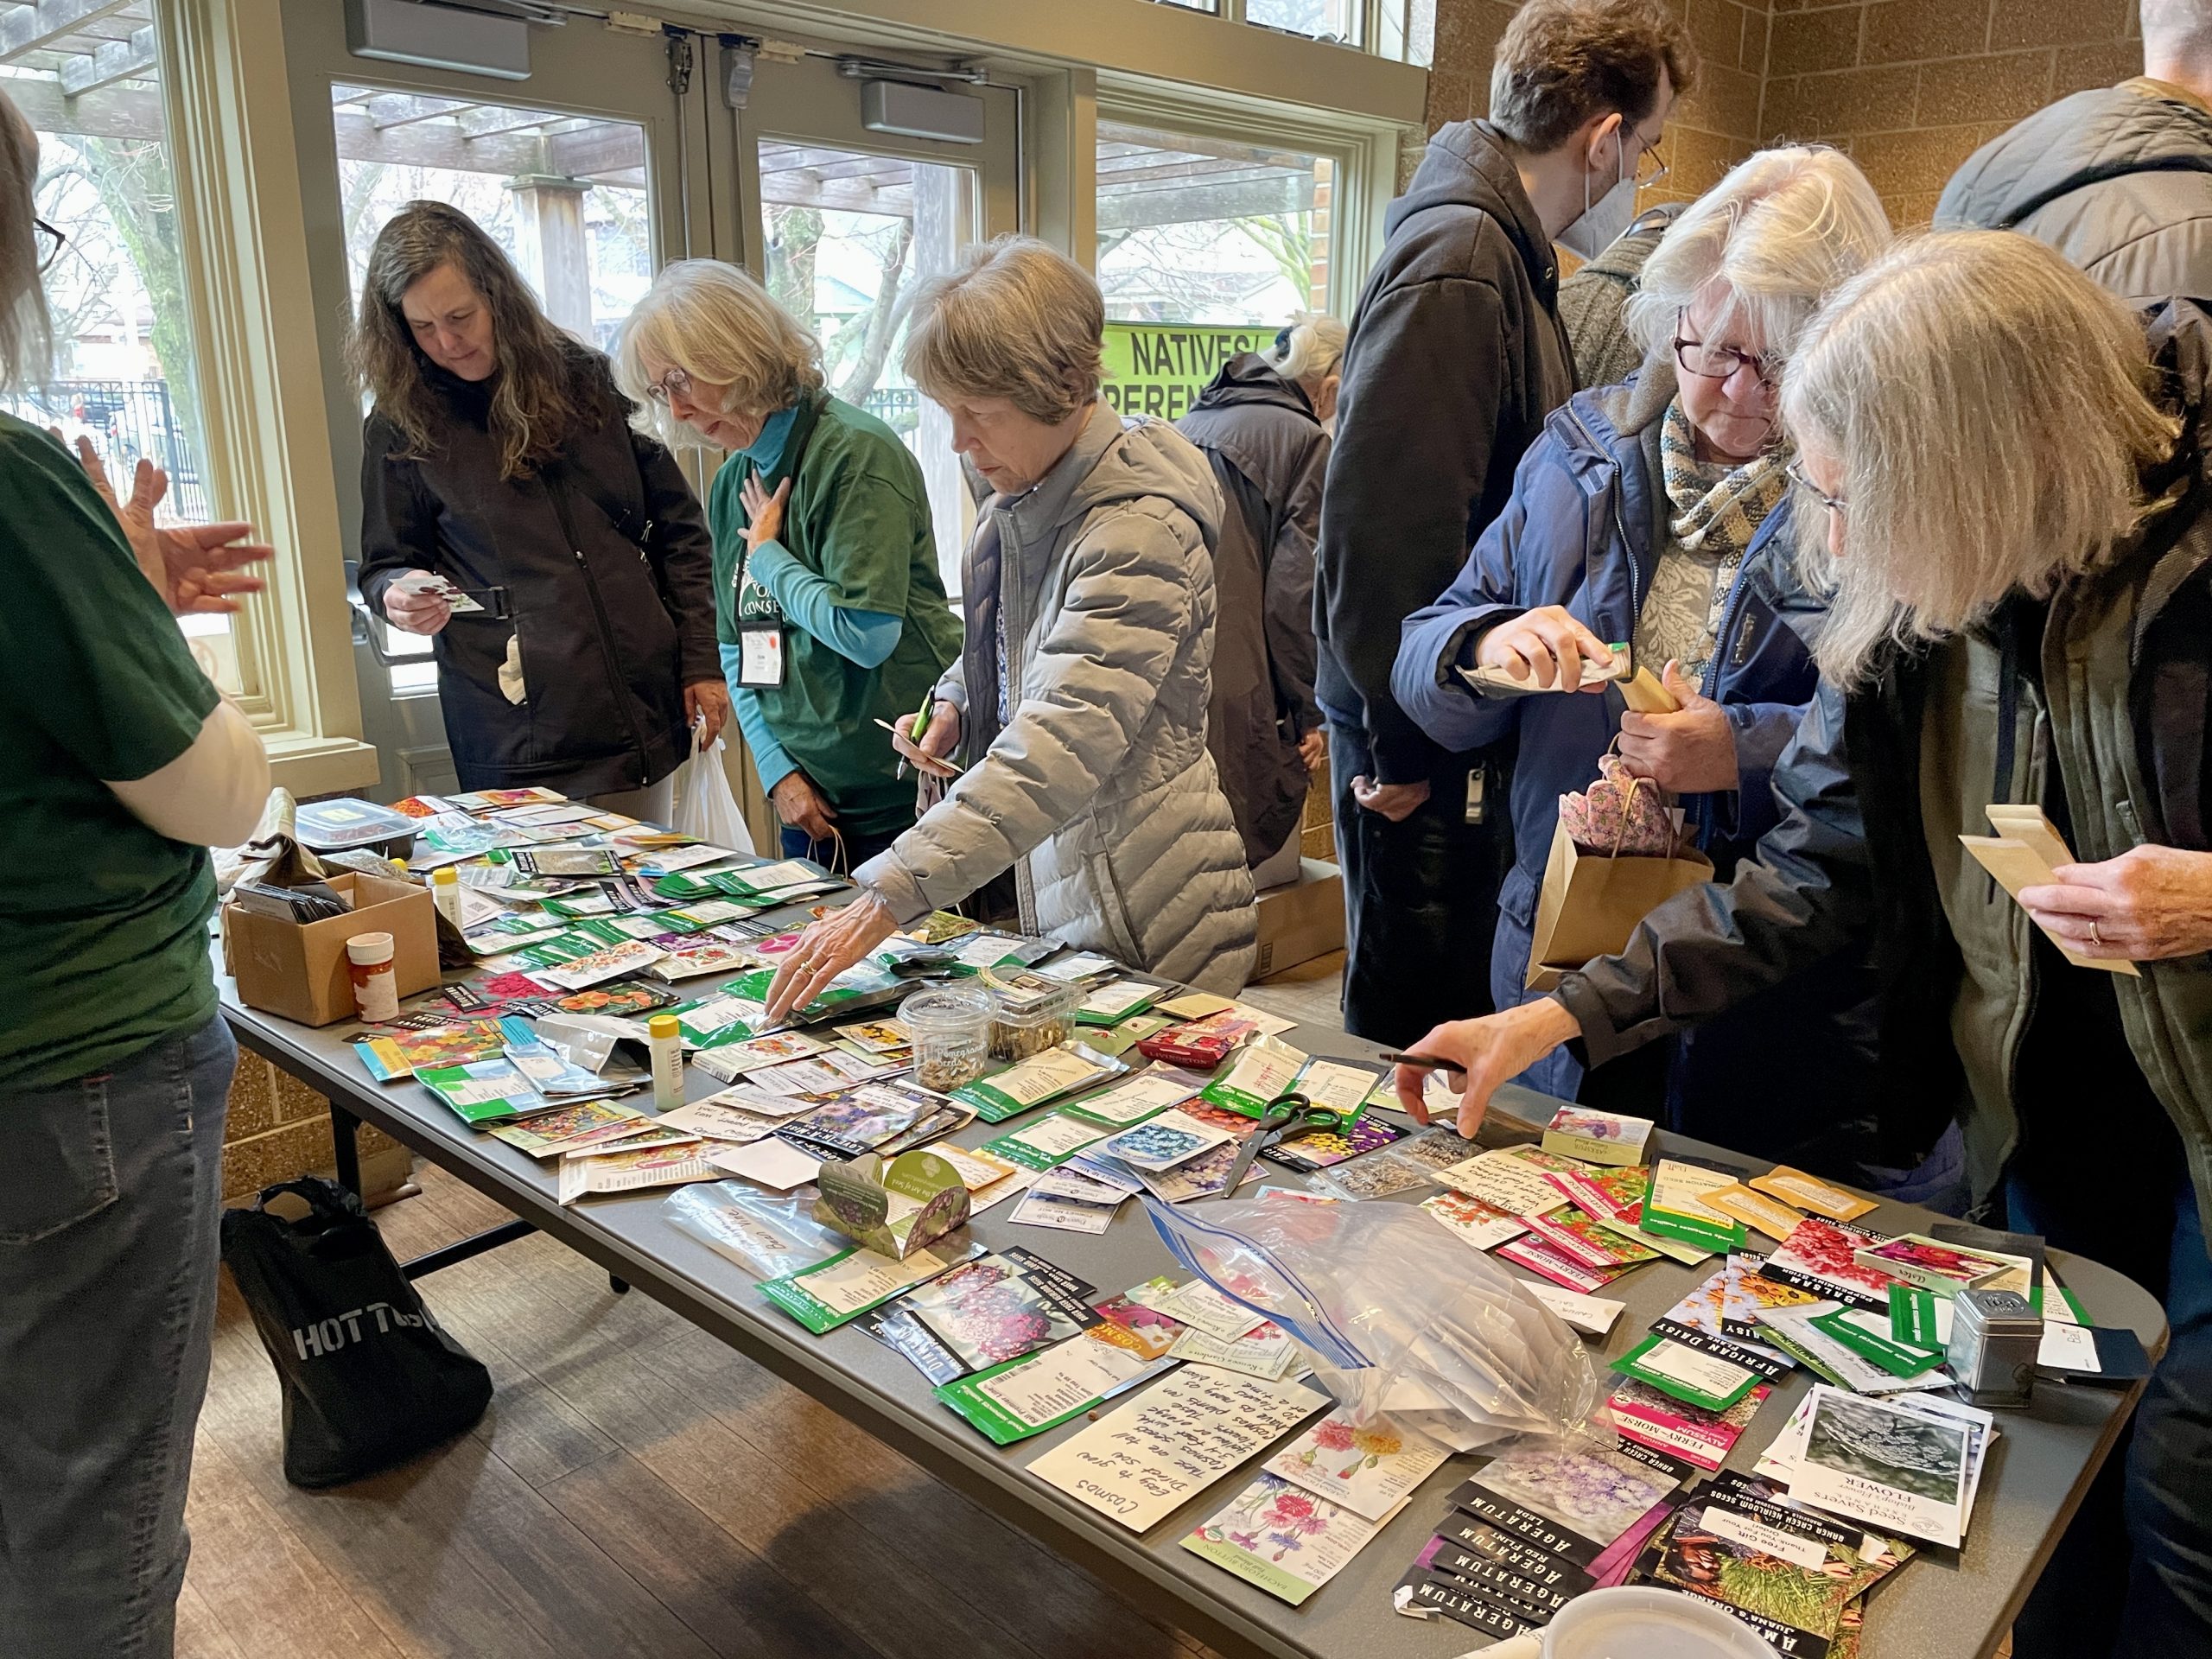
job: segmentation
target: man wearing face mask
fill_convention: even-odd
[[[1658,0],[1528,0],[1497,46],[1488,119],[1450,124],[1435,134],[1407,193],[1389,209],[1387,245],[1359,299],[1345,355],[1316,559],[1317,698],[1328,721],[1338,842],[1348,910],[1344,1013],[1348,1030],[1400,1046],[1468,1007],[1491,1007],[1489,955],[1500,880],[1511,859],[1500,753],[1452,753],[1430,740],[1394,701],[1389,684],[1404,619],[1444,592],[1479,535],[1507,502],[1521,455],[1575,386],[1570,348],[1558,317],[1555,240],[1586,258],[1610,245],[1633,217],[1637,188],[1661,172],[1656,153],[1671,105],[1691,84],[1696,62],[1684,25]]]

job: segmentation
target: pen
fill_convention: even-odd
[[[1395,1064],[1419,1068],[1440,1069],[1464,1074],[1465,1068],[1458,1062],[1441,1058],[1414,1053],[1385,1051],[1381,1057],[1382,1060]]]

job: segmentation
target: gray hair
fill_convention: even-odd
[[[912,308],[902,362],[908,379],[938,403],[1003,397],[1030,418],[1056,425],[1097,397],[1103,374],[1104,307],[1096,279],[1060,253],[1035,238],[1009,235],[965,249],[954,269],[922,286]]]
[[[1924,236],[1902,244],[1837,289],[1808,326],[1783,383],[1782,418],[1801,446],[1840,465],[1843,555],[1827,553],[1826,509],[1802,501],[1796,517],[1800,557],[1809,578],[1831,594],[1829,614],[1815,649],[1821,672],[1847,688],[1872,678],[1891,648],[1907,649],[1972,628],[2011,594],[2047,594],[2062,577],[2096,567],[2142,517],[2142,470],[2171,454],[2180,423],[2152,400],[2158,380],[2140,317],[2044,244],[2013,232],[1969,231]]]
[[[36,187],[39,168],[37,138],[27,118],[4,92],[0,92],[0,385],[11,389],[46,378],[51,365],[51,328],[41,270],[41,253],[36,226]]]
[[[1348,338],[1347,325],[1325,313],[1306,312],[1294,315],[1282,346],[1264,354],[1271,367],[1286,378],[1299,382],[1323,378],[1338,368]]]
[[[750,273],[737,266],[709,258],[674,261],[666,265],[621,326],[611,353],[616,382],[633,406],[632,424],[671,444],[699,440],[649,393],[645,359],[682,370],[696,380],[728,388],[727,412],[766,417],[823,385],[819,343]]]
[[[1646,263],[1624,312],[1625,327],[1648,353],[1669,348],[1681,313],[1711,295],[1720,298],[1720,312],[1707,324],[1709,340],[1734,327],[1759,340],[1769,356],[1786,359],[1824,294],[1875,259],[1891,241],[1891,228],[1877,194],[1860,169],[1840,151],[1827,147],[1793,146],[1759,151],[1740,163],[1675,219]]]

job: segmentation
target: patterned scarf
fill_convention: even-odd
[[[1741,559],[1765,517],[1781,499],[1788,486],[1785,454],[1770,450],[1742,465],[1697,459],[1694,430],[1678,398],[1669,405],[1662,424],[1661,448],[1664,486],[1675,515],[1669,521],[1670,532],[1685,550]]]

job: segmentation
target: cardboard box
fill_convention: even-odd
[[[346,950],[346,940],[362,933],[387,932],[393,938],[397,989],[402,998],[441,983],[434,903],[427,888],[407,881],[340,870],[328,876],[328,885],[353,906],[352,914],[303,925],[226,905],[221,913],[226,964],[245,1005],[310,1026],[322,1026],[354,1015],[354,1004]]]
[[[1344,947],[1345,921],[1342,880],[1337,865],[1310,858],[1302,859],[1298,880],[1263,891],[1258,894],[1258,954],[1253,978],[1262,979]]]

